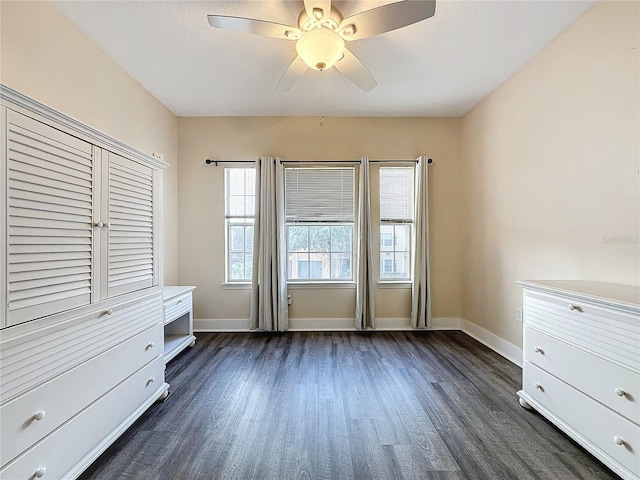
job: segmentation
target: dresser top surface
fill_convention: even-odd
[[[162,289],[163,296],[163,300],[171,299],[172,298],[195,290],[196,286],[164,286]]]
[[[515,282],[524,288],[542,291],[577,296],[601,302],[614,303],[640,309],[640,287],[622,285],[600,282],[581,280],[522,280]]]

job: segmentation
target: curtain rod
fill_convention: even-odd
[[[255,160],[218,160],[206,159],[205,162],[208,165],[213,164],[217,167],[219,163],[254,163],[257,161]]]
[[[361,160],[329,160],[325,161],[317,160],[293,160],[287,161],[281,160],[280,164],[303,163],[309,164],[314,162],[325,163],[348,163],[352,164],[357,163],[361,163]],[[208,165],[213,164],[217,167],[219,163],[255,163],[255,160],[218,160],[206,159],[205,162]],[[396,162],[401,163],[417,163],[417,159],[391,159],[387,160],[370,160],[370,163],[392,163]],[[432,164],[434,161],[430,158],[426,160],[428,164]]]

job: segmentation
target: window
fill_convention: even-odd
[[[286,219],[288,279],[294,281],[353,281],[353,243],[355,198],[355,171],[353,167],[301,167],[285,169],[285,213]]]
[[[411,280],[411,254],[414,214],[414,167],[380,167],[380,280]]]
[[[225,217],[226,239],[226,281],[231,282],[251,282],[253,261],[253,247],[255,192],[255,168],[233,168],[225,168]]]

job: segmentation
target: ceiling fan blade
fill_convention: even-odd
[[[289,90],[309,68],[298,55],[293,61],[288,68],[284,73],[278,83],[275,90],[278,92],[285,92]]]
[[[357,40],[361,39],[398,29],[426,19],[432,17],[435,13],[436,0],[404,0],[374,8],[357,14],[347,18],[342,21],[338,30],[343,32],[343,38],[346,40]]]
[[[328,19],[330,17],[331,9],[331,0],[304,0],[305,10],[309,18],[313,18],[320,22],[324,18]],[[322,13],[321,15],[317,12],[318,8]],[[313,11],[316,10],[316,12]],[[317,16],[320,15],[320,17]]]
[[[213,27],[234,31],[242,32],[266,36],[284,39],[295,40],[301,36],[301,31],[296,27],[276,23],[262,20],[238,17],[217,15],[207,15],[208,23]]]
[[[376,81],[366,67],[348,50],[344,48],[344,57],[335,64],[335,67],[353,83],[364,91],[367,92],[376,87],[377,83]]]

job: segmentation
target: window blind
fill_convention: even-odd
[[[355,175],[353,167],[302,167],[302,168],[285,168],[285,214],[287,222],[354,222]]]
[[[414,220],[414,167],[380,167],[380,220],[384,222],[392,222],[396,223],[411,222]]]

